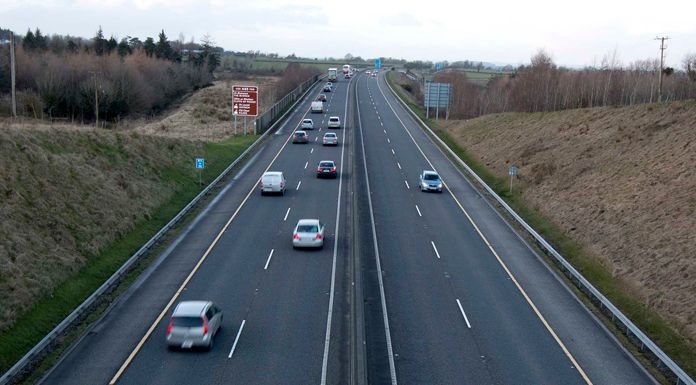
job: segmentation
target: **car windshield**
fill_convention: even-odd
[[[435,181],[439,180],[439,178],[437,174],[424,174],[424,179],[427,180],[431,181]]]
[[[334,167],[334,163],[324,162],[320,164],[320,167]]]
[[[313,123],[312,122],[311,120],[305,120],[302,122],[309,124]]]
[[[335,122],[339,120],[338,118],[330,118],[330,122],[331,121]]]
[[[189,328],[194,327],[200,327],[203,325],[203,321],[200,317],[187,316],[183,317],[172,317],[172,326],[177,327],[185,327]]]
[[[297,229],[297,232],[300,233],[318,233],[318,226],[314,225],[299,225]]]

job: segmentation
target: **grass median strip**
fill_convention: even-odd
[[[14,325],[0,334],[0,374],[8,369],[108,278],[136,251],[200,192],[201,188],[198,183],[198,177],[193,170],[194,160],[190,158],[190,168],[182,169],[167,167],[162,170],[160,176],[161,183],[174,190],[169,199],[153,211],[149,217],[136,223],[130,231],[95,254],[87,257],[86,262],[77,272],[71,275],[54,289],[51,294],[39,300],[25,312],[18,317]],[[203,184],[210,182],[248,147],[258,137],[250,135],[230,138],[222,142],[210,143],[191,142],[197,148],[196,153],[206,159],[206,167],[202,173]]]
[[[595,258],[590,255],[580,244],[569,237],[559,228],[524,201],[520,193],[509,194],[508,178],[498,176],[478,162],[432,119],[427,119],[424,110],[413,102],[412,98],[392,79],[393,72],[386,75],[387,81],[414,113],[422,119],[433,131],[442,140],[531,226],[541,235],[586,278],[644,332],[679,365],[693,377],[696,373],[696,344],[683,336],[658,314],[633,296],[629,288],[621,281],[613,277],[610,271]],[[605,317],[600,317],[619,337],[630,350],[640,357],[636,347],[627,343],[627,338]],[[573,285],[569,285],[587,305],[591,305],[590,300],[579,292]],[[598,314],[602,312],[592,304],[589,308]],[[650,367],[652,374],[657,374],[655,370]],[[552,259],[546,258],[549,262],[553,263]]]

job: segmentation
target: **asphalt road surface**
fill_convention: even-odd
[[[382,76],[372,78],[361,74],[351,79],[340,79],[329,94],[323,114],[309,113],[309,104],[321,90],[315,87],[238,173],[138,279],[41,380],[47,384],[350,384],[366,377],[369,384],[651,384],[655,381],[636,363],[552,271],[476,191],[425,134],[392,95]],[[212,300],[222,308],[225,320],[211,351],[173,351],[166,348],[165,334],[171,312],[179,300]],[[318,218],[327,226],[322,250],[293,250],[291,239],[294,226],[300,218]],[[257,182],[265,170],[284,172],[288,185],[285,196],[261,196]],[[418,174],[424,169],[438,170],[446,185],[442,194],[419,191]],[[320,145],[329,116],[339,116],[342,122],[337,148]],[[305,116],[315,120],[308,144],[292,144],[289,138]],[[316,179],[316,165],[321,160],[335,160],[339,173],[336,179]]]

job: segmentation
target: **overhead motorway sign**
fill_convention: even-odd
[[[203,169],[205,163],[204,158],[197,158],[196,157],[195,162],[196,169]]]
[[[380,69],[381,67],[381,60],[382,59],[378,58],[376,59],[375,60],[375,69]]]
[[[258,115],[258,86],[233,86],[233,116],[250,116],[254,117]]]

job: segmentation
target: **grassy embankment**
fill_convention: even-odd
[[[201,189],[193,164],[194,157],[203,156],[207,161],[202,177],[204,183],[211,181],[254,140],[254,136],[240,136],[217,142],[203,142],[147,136],[135,132],[117,133],[103,130],[47,128],[3,127],[1,134],[0,168],[3,185],[3,202],[0,206],[4,218],[0,233],[3,239],[0,249],[0,314],[2,328],[0,334],[0,373],[6,370],[101,284],[131,255],[191,200]]]
[[[567,232],[543,214],[540,209],[543,205],[537,202],[533,204],[524,196],[525,189],[530,181],[518,181],[515,186],[516,192],[509,193],[509,181],[505,174],[505,169],[499,163],[494,170],[483,164],[469,152],[464,149],[450,134],[455,131],[462,135],[460,126],[445,129],[446,125],[425,118],[424,110],[415,104],[413,97],[405,92],[388,74],[387,79],[398,94],[420,118],[427,123],[434,132],[522,217],[548,241],[578,270],[597,288],[618,307],[685,370],[693,376],[696,374],[696,343],[688,337],[687,330],[659,314],[655,306],[641,300],[634,285],[627,284],[611,265],[590,251],[588,247],[570,237]],[[510,127],[522,125],[520,121],[531,120],[537,122],[549,114],[531,114],[511,113],[473,119],[466,122],[466,126],[481,134],[474,139],[479,140],[492,132],[503,133],[512,140],[516,137],[509,132]],[[674,261],[669,265],[655,266],[654,269],[665,269],[671,266],[678,267]],[[627,121],[636,116],[636,112],[627,111]],[[607,124],[604,116],[598,116],[599,124]],[[645,114],[652,114],[652,107],[645,106]],[[642,265],[646,260],[632,261],[635,266]],[[553,113],[559,115],[576,113],[573,111]],[[626,270],[630,273],[636,268],[629,266]],[[624,235],[616,234],[617,242]],[[608,115],[615,115],[617,111],[609,111]],[[682,276],[675,269],[674,276]],[[663,229],[669,233],[669,225]],[[504,140],[495,136],[493,140]],[[645,225],[646,229],[655,229]],[[626,337],[620,337],[626,342]],[[631,344],[631,350],[636,350]]]

